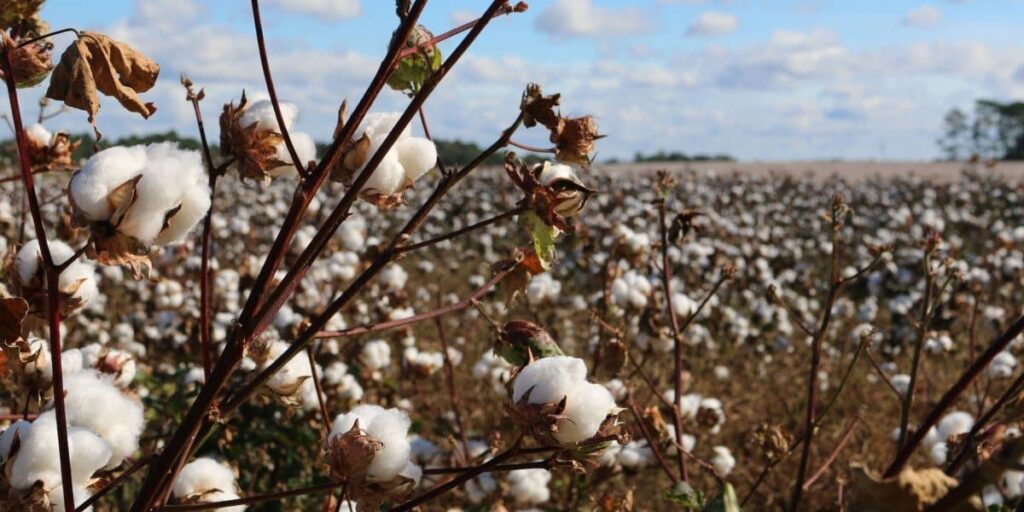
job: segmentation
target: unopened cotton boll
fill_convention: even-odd
[[[117,231],[133,238],[145,245],[164,245],[180,241],[204,216],[210,205],[210,193],[201,156],[197,151],[181,150],[172,142],[137,146],[108,148],[93,155],[85,164],[82,170],[74,175],[69,186],[69,193],[78,214],[91,222],[118,222]],[[136,185],[133,201],[121,219],[111,219],[116,210],[110,196],[117,188],[140,176]]]
[[[387,409],[374,405],[365,404],[353,408],[350,412],[337,416],[333,423],[330,436],[340,436],[350,431],[357,422],[360,430],[370,437],[382,443],[382,448],[374,456],[367,470],[369,479],[384,482],[390,481],[408,467],[411,448],[408,438],[408,431],[411,421],[406,413],[396,408]]]

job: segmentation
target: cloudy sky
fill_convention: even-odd
[[[677,0],[533,0],[528,12],[497,19],[426,105],[435,136],[487,143],[514,117],[524,84],[537,81],[549,92],[562,91],[564,114],[594,114],[608,137],[601,142],[599,158],[629,157],[636,151],[724,152],[746,160],[867,159],[929,159],[938,156],[935,142],[943,113],[953,106],[969,107],[975,98],[1020,99],[1024,94],[1024,48],[1019,36],[1024,7],[1023,0],[935,0],[931,3],[883,0]],[[240,90],[259,91],[263,85],[248,4],[246,0],[47,0],[43,16],[54,26],[101,31],[135,46],[162,64],[161,80],[149,96],[161,109],[148,122],[123,113],[107,99],[99,117],[100,129],[112,136],[173,128],[192,135],[195,125],[177,78],[183,71],[208,90],[204,109],[211,120]],[[299,128],[322,140],[329,136],[340,98],[356,99],[373,73],[396,21],[391,0],[263,0],[271,63],[280,96],[300,106]],[[433,0],[422,20],[436,34],[476,16],[487,3],[481,0]],[[75,111],[52,122],[58,126],[85,129],[84,114]],[[406,98],[388,90],[379,108],[400,109]],[[544,143],[541,132],[518,136],[523,142]],[[41,97],[42,90],[32,90],[25,99]],[[58,47],[71,41],[62,35]]]

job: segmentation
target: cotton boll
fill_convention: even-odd
[[[32,427],[21,441],[21,445],[11,468],[10,486],[19,489],[25,489],[32,486],[36,481],[42,481],[46,489],[54,489],[61,486],[61,478],[56,417],[54,411],[48,411],[39,415],[33,423]],[[88,430],[78,427],[68,426],[68,446],[71,463],[71,471],[72,481],[78,483],[87,481],[95,472],[104,467],[111,454],[111,447],[103,438]]]
[[[566,356],[556,356],[537,360],[523,368],[515,380],[513,387],[513,402],[519,402],[526,392],[530,391],[529,403],[535,404],[558,403],[576,388],[574,387],[585,379],[587,370],[583,360]]]
[[[210,458],[198,458],[183,467],[174,484],[172,492],[175,497],[184,498],[205,493],[213,490],[217,490],[227,493],[232,493],[236,492],[235,475],[232,469],[225,464]]]
[[[970,414],[962,411],[954,411],[944,416],[939,422],[937,427],[939,434],[941,440],[946,441],[952,436],[968,432],[974,426],[974,419]]]
[[[360,139],[364,133],[372,139],[377,138],[382,139],[388,135],[394,128],[402,114],[398,112],[390,113],[372,113],[365,115],[356,132],[356,139]],[[400,139],[408,137],[411,129],[407,126],[399,136]]]
[[[890,380],[891,383],[900,396],[904,396],[908,393],[911,379],[910,375],[904,374],[898,374],[891,377]]]
[[[365,344],[361,353],[361,359],[370,369],[377,370],[386,368],[390,365],[391,349],[389,344],[384,340],[372,340]]]
[[[265,99],[249,102],[238,124],[243,128],[247,128],[255,124],[256,130],[262,132],[271,131],[280,133],[279,125],[277,119],[271,100]],[[286,129],[291,130],[292,126],[297,118],[298,114],[298,108],[295,104],[287,102],[278,102]]]
[[[552,477],[550,471],[540,468],[520,470],[509,472],[507,479],[510,484],[509,493],[518,505],[534,505],[546,502],[550,499],[550,492],[547,486]]]
[[[142,405],[128,397],[110,383],[91,370],[85,370],[73,375],[65,376],[64,386],[66,391],[65,404],[68,424],[81,427],[96,433],[111,445],[111,453],[106,468],[111,469],[120,465],[122,461],[138,449],[139,437],[144,427],[144,417]]]
[[[724,446],[715,446],[713,449],[714,455],[710,461],[714,467],[719,476],[724,477],[728,475],[732,470],[737,462],[728,448]]]
[[[933,445],[929,448],[929,455],[933,464],[938,465],[945,464],[948,456],[948,444],[944,442],[940,442]]]
[[[118,231],[129,235],[145,243],[151,243],[163,229],[166,213],[182,204],[182,200],[192,191],[197,190],[203,195],[209,197],[209,188],[204,175],[204,167],[199,151],[182,151],[173,143],[159,143],[145,146],[146,157],[145,165],[142,171],[143,177],[136,186],[135,201],[118,227]]]
[[[672,293],[672,306],[675,313],[680,319],[685,319],[694,313],[697,309],[698,303],[688,296],[682,293]]]
[[[215,503],[227,501],[237,500],[241,498],[236,492],[219,491],[211,491],[206,494],[204,494],[201,500],[202,503]],[[248,508],[244,505],[234,505],[236,506],[219,507],[214,510],[219,512],[242,512]]]
[[[95,269],[91,264],[76,260],[67,266],[62,272],[58,281],[58,287],[63,293],[75,292],[70,296],[84,306],[100,295],[95,277]],[[42,260],[42,252],[38,240],[30,240],[23,245],[16,255],[14,264],[21,286],[29,286],[45,288],[45,279],[41,270]],[[54,263],[58,265],[65,263],[74,256],[75,250],[60,240],[48,240],[47,245]],[[40,277],[39,281],[34,281],[36,277]]]
[[[188,189],[181,200],[181,208],[170,220],[167,226],[153,242],[157,245],[167,245],[171,243],[182,241],[206,214],[209,210],[211,205],[211,199],[204,189],[200,188]]]
[[[308,162],[316,159],[316,146],[312,137],[304,132],[290,131],[289,135],[301,165],[305,167]],[[287,164],[269,170],[270,175],[276,177],[293,173],[297,170],[291,160],[291,155],[287,148],[287,144],[282,140],[277,146],[277,159]]]
[[[381,442],[383,446],[376,454],[367,470],[367,474],[370,479],[383,482],[390,481],[408,466],[411,448],[408,438],[408,431],[411,421],[406,413],[398,409],[384,409],[375,405],[361,405],[352,409],[349,413],[337,416],[332,426],[331,437],[341,435],[350,431],[358,419],[360,429],[368,436]]]
[[[413,184],[436,165],[438,155],[435,144],[428,139],[416,137],[410,137],[399,140],[395,145],[395,149],[398,153],[400,163],[404,169],[406,184]]]
[[[404,288],[408,278],[407,272],[399,265],[395,264],[390,264],[383,269],[379,275],[379,279],[388,291],[396,292]]]
[[[53,138],[53,134],[41,124],[37,123],[25,128],[25,134],[35,142],[40,145],[48,146]]]
[[[987,369],[989,376],[995,379],[1005,379],[1013,376],[1014,370],[1017,363],[1016,359],[1013,354],[1007,351],[1002,351],[994,357]]]
[[[397,192],[405,178],[405,173],[397,154],[393,151],[389,151],[382,159],[366,182],[362,190],[368,192],[373,192],[385,195],[391,195]],[[367,169],[362,169],[360,173],[370,171]]]
[[[562,414],[566,418],[558,422],[558,431],[554,433],[554,437],[561,443],[568,444],[579,442],[591,438],[596,434],[602,423],[615,407],[615,402],[610,392],[603,386],[593,383],[583,382],[578,384],[567,399],[565,409]]]
[[[272,375],[266,384],[269,388],[280,394],[290,396],[295,393],[302,393],[302,388],[308,383],[315,394],[315,387],[311,381],[312,377],[312,371],[308,357],[292,357],[282,368]],[[273,341],[269,347],[269,355],[263,363],[260,369],[266,369],[288,349],[289,344],[282,341]]]
[[[422,467],[410,461],[406,466],[399,474],[402,477],[412,480],[414,488],[419,485],[423,475],[423,471]]]
[[[58,486],[51,490],[48,495],[52,510],[57,511],[64,510],[64,496],[62,486]],[[84,485],[76,484],[73,485],[74,503],[78,506],[92,496],[92,492]],[[83,510],[90,512],[94,509],[90,506]]]
[[[86,161],[82,170],[74,175],[69,186],[71,198],[78,210],[85,214],[88,219],[94,221],[106,221],[112,216],[113,210],[107,198],[112,191],[141,173],[147,161],[145,146],[115,146],[96,153]]]

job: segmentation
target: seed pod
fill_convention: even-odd
[[[542,165],[535,167],[534,171],[540,184],[550,189],[554,194],[554,211],[563,217],[571,217],[579,213],[585,206],[594,191],[586,187],[576,174],[571,166],[546,162]]]

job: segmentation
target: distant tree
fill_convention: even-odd
[[[941,149],[948,158],[957,159],[972,154],[984,159],[1024,160],[1024,102],[1003,103],[992,100],[981,99],[976,101],[972,120],[960,109],[954,109],[948,112],[943,119],[943,135],[937,141]]]
[[[968,156],[962,153],[968,152],[971,144],[971,131],[967,114],[958,108],[954,108],[947,113],[943,119],[944,127],[944,134],[937,141],[940,147],[946,155],[947,160],[959,160]]]
[[[725,154],[703,154],[687,155],[679,151],[667,152],[663,150],[647,155],[637,152],[634,155],[634,162],[696,162],[719,161],[736,161],[732,156]]]

